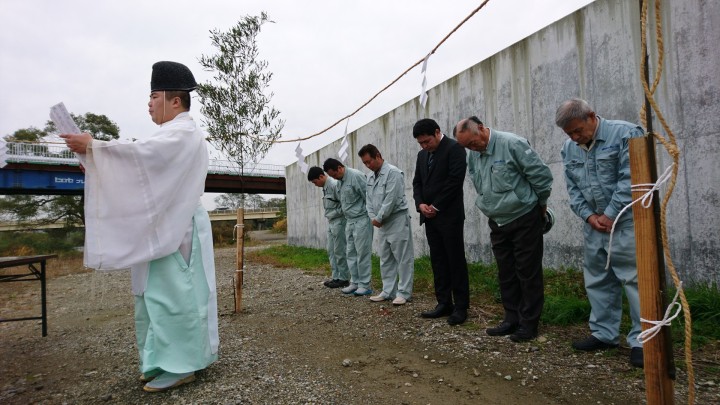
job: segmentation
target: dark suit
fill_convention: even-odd
[[[463,184],[467,166],[465,149],[454,140],[444,135],[433,155],[432,167],[428,168],[429,151],[421,150],[418,154],[413,184],[413,191],[416,210],[420,213],[419,204],[433,205],[438,211],[434,218],[427,218],[420,214],[420,225],[424,224],[429,247],[434,277],[434,286],[438,304],[452,305],[457,309],[467,309],[469,305],[469,293],[467,264],[465,259],[463,231],[465,218],[463,196]]]

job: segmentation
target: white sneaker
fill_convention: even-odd
[[[369,297],[369,300],[375,302],[380,302],[385,301],[391,299],[383,292],[380,293],[380,294],[373,296]]]
[[[403,305],[407,303],[407,299],[401,296],[397,296],[392,302],[393,305]]]
[[[357,284],[351,283],[346,287],[341,289],[341,292],[345,294],[351,294],[357,290],[358,288]]]
[[[372,290],[368,288],[360,287],[354,291],[354,295],[359,296],[371,295],[373,291]]]

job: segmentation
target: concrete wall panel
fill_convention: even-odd
[[[404,170],[407,199],[412,203],[412,183],[418,146],[412,135],[412,126],[419,118],[434,118],[449,136],[457,120],[475,114],[489,126],[516,133],[527,138],[552,170],[555,180],[549,204],[558,217],[555,227],[546,237],[545,266],[581,268],[582,254],[582,223],[569,209],[559,151],[566,137],[554,124],[554,112],[561,101],[574,96],[585,98],[602,117],[638,122],[644,95],[640,79],[641,40],[639,3],[619,0],[599,0],[558,21],[429,90],[425,109],[414,98],[349,135],[351,146],[347,165],[367,172],[356,154],[363,144],[372,143],[378,146],[386,160]],[[679,178],[667,212],[672,255],[684,279],[699,282],[720,282],[717,265],[720,261],[720,147],[716,141],[720,131],[720,53],[716,50],[720,39],[720,2],[687,0],[665,3],[661,21],[665,38],[664,69],[656,94],[661,109],[679,140],[681,155]],[[290,244],[325,247],[326,227],[320,203],[321,191],[310,184],[295,164],[287,167],[288,207],[288,239]],[[465,184],[466,223],[465,227],[466,253],[470,261],[492,262],[487,219],[474,205],[476,193],[467,178]],[[413,233],[417,257],[429,254],[423,230],[419,225],[418,213],[412,212]],[[326,158],[336,156],[340,141],[336,141],[305,158],[310,165],[321,165]],[[656,43],[648,44],[651,72],[656,70],[658,52]],[[667,153],[658,148],[658,171],[662,172],[671,162]],[[660,131],[660,122],[655,118],[652,122],[653,129]]]

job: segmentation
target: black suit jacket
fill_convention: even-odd
[[[416,210],[420,212],[419,205],[423,203],[434,206],[438,211],[437,215],[433,220],[441,221],[449,223],[462,222],[465,218],[463,196],[463,185],[467,166],[465,149],[453,139],[444,136],[434,152],[433,166],[429,171],[427,165],[429,153],[423,149],[418,153],[415,172],[413,180],[413,191]],[[421,213],[420,218],[421,225],[427,220]]]

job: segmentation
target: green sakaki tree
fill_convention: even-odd
[[[234,26],[225,32],[214,30],[210,31],[212,44],[217,50],[216,54],[208,56],[203,54],[199,61],[204,69],[213,73],[213,82],[198,84],[198,93],[209,136],[208,141],[239,165],[242,174],[247,163],[256,162],[263,158],[270,148],[273,141],[277,140],[284,125],[284,121],[278,118],[281,113],[270,104],[273,94],[267,91],[273,73],[267,71],[268,63],[259,59],[259,52],[256,39],[264,23],[269,22],[267,14],[263,12],[258,16],[245,16]]]

